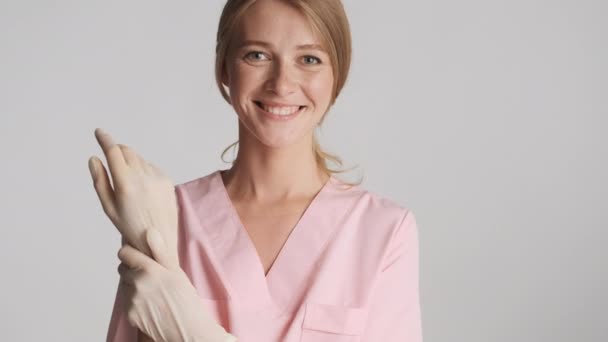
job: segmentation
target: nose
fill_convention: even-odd
[[[297,84],[297,76],[292,67],[287,64],[289,63],[282,62],[278,62],[273,65],[270,71],[270,75],[267,84],[266,89],[274,93],[278,96],[283,96],[288,95],[294,92],[296,88]]]

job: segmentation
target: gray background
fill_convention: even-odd
[[[321,137],[324,146],[360,168],[350,178],[365,175],[364,187],[393,199],[415,211],[420,228],[423,332],[426,341],[607,341],[607,204],[608,8],[606,0],[408,1],[346,1],[352,27],[354,47],[352,71],[344,92],[328,118]],[[101,154],[93,138],[94,127],[102,127],[158,165],[178,183],[227,167],[219,160],[220,151],[236,139],[236,117],[214,86],[213,55],[216,28],[223,1],[0,1],[0,128],[2,237],[0,241],[0,331],[5,341],[104,341],[118,279],[116,254],[121,238],[100,209],[87,168],[88,156]]]

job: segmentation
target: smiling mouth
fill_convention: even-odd
[[[253,101],[256,105],[257,106],[263,110],[266,110],[264,104],[263,106],[262,102],[258,101]],[[299,111],[306,107],[307,106],[300,105],[302,106],[298,106],[298,111]],[[296,105],[292,106],[290,107],[295,107]]]

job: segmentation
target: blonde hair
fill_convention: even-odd
[[[329,106],[319,122],[320,127],[328,111],[332,107],[346,82],[350,67],[352,52],[350,26],[344,9],[340,0],[283,0],[302,12],[309,21],[313,29],[322,39],[322,43],[328,52],[334,76],[333,90]],[[232,40],[236,30],[239,19],[243,14],[256,0],[228,0],[223,9],[220,19],[217,33],[216,46],[215,74],[216,82],[221,94],[226,101],[231,104],[230,98],[222,81],[226,66],[226,60]],[[313,133],[313,153],[320,168],[328,175],[346,172],[351,169],[333,169],[328,166],[328,162],[334,163],[339,167],[343,166],[342,158],[324,151],[321,147],[316,136]],[[229,149],[238,145],[238,140],[222,151],[221,157],[225,162],[224,155]],[[361,179],[356,183],[346,183],[350,185],[361,184]]]

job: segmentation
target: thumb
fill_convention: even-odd
[[[175,261],[171,257],[164,239],[158,230],[154,229],[148,229],[146,232],[146,238],[152,255],[151,255],[154,260],[166,268],[170,269],[175,267]]]

